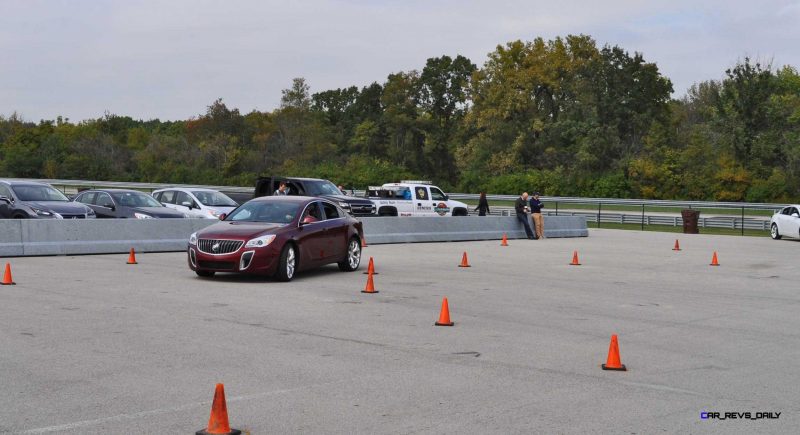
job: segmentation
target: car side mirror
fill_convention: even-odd
[[[193,209],[193,204],[191,202],[185,201],[180,204],[182,205],[190,209],[190,210]]]
[[[224,221],[227,216],[227,214],[223,213],[219,215],[219,220]]]
[[[449,197],[448,195],[444,195],[444,199],[445,201],[449,201]]]
[[[793,213],[791,216],[795,218],[800,218],[800,214],[796,213]]]
[[[115,205],[112,203],[106,203],[102,205],[103,207],[108,208],[113,211],[115,210]]]
[[[5,196],[0,196],[0,201],[3,201],[9,204],[13,203],[11,202],[13,201],[9,198]]]

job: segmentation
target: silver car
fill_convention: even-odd
[[[800,238],[800,205],[790,205],[783,208],[774,214],[771,219],[771,237],[777,241],[783,237]]]
[[[236,202],[226,195],[220,192],[214,190],[202,188],[167,188],[153,191],[152,195],[165,206],[184,213],[191,218],[217,219],[223,214],[227,214],[239,206]]]

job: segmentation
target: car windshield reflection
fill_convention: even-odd
[[[116,202],[123,206],[132,207],[163,207],[163,205],[147,194],[136,192],[116,192],[111,194]]]
[[[70,200],[67,197],[57,190],[49,186],[27,185],[18,185],[12,187],[12,188],[17,196],[21,201],[61,201],[66,202]]]
[[[241,206],[226,217],[225,221],[242,222],[257,222],[283,224],[287,224],[293,221],[297,215],[299,206],[296,202],[266,201],[251,201]]]
[[[192,193],[197,199],[201,203],[206,206],[229,207],[236,207],[238,204],[226,195],[219,192],[199,191],[192,191]]]

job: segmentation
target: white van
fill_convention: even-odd
[[[218,219],[221,214],[227,214],[238,206],[236,202],[226,195],[220,192],[214,190],[201,188],[168,188],[156,190],[152,193],[153,197],[167,207],[183,212],[190,218]]]

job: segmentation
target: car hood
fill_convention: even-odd
[[[186,217],[184,213],[165,207],[130,207],[131,212],[137,212],[147,214],[157,218],[181,218]]]
[[[320,197],[337,202],[342,202],[353,203],[357,204],[364,203],[371,204],[371,202],[367,199],[350,196],[344,195],[324,195]]]
[[[287,225],[268,223],[240,222],[231,222],[222,221],[197,232],[197,237],[207,239],[248,239],[256,237],[266,232],[276,232],[287,227]]]
[[[82,203],[59,201],[37,201],[33,202],[26,202],[25,204],[31,207],[42,210],[55,212],[61,214],[83,214],[88,213],[90,209]]]

